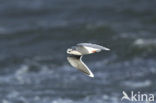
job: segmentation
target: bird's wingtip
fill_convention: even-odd
[[[93,78],[94,76],[94,74],[92,73],[88,76]]]
[[[110,49],[105,47],[104,50],[108,51],[112,50]]]
[[[110,51],[112,49],[107,48],[107,51]]]

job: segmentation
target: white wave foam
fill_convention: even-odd
[[[149,80],[144,80],[146,81],[139,82],[131,81],[127,81],[120,84],[123,85],[127,87],[134,88],[138,88],[147,87],[151,86],[152,82]]]
[[[134,46],[143,47],[152,47],[150,46],[155,47],[156,47],[156,39],[140,39],[142,38],[135,40],[133,44]]]

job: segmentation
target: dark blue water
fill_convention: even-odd
[[[132,91],[144,93],[151,93],[156,95],[156,17],[155,0],[96,0],[98,1],[92,0],[1,0],[0,3],[0,102],[3,103],[121,103],[122,91],[130,92]],[[107,47],[112,50],[109,52],[102,52],[97,54],[89,55],[83,58],[83,60],[93,72],[96,78],[90,78],[77,70],[70,66],[66,59],[66,48],[81,42],[87,42],[99,44]]]

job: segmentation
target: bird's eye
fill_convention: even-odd
[[[69,52],[73,51],[69,49],[68,52]]]

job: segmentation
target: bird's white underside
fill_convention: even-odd
[[[88,50],[89,54],[94,53],[94,51],[99,51],[101,49],[98,49],[90,47],[84,46],[84,48]]]
[[[77,51],[72,51],[72,54],[77,55],[81,55],[83,54]],[[70,54],[70,53],[69,52],[69,54]]]

